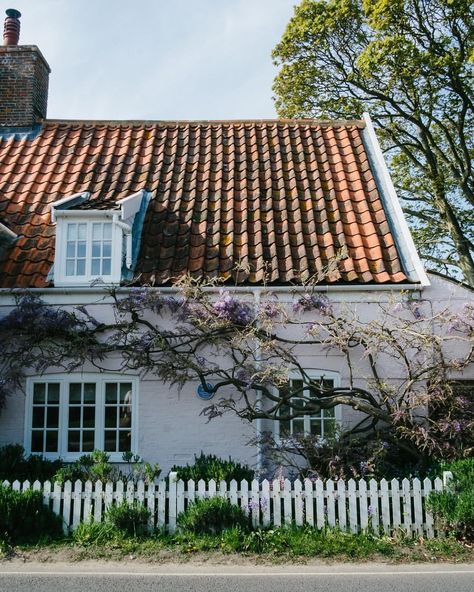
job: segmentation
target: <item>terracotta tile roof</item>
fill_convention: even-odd
[[[297,282],[314,274],[343,246],[349,254],[325,282],[377,283],[406,281],[362,138],[364,122],[287,121],[217,122],[84,122],[46,121],[34,139],[0,137],[0,219],[20,236],[0,263],[0,287],[42,287],[48,285],[47,276],[53,262],[55,228],[50,223],[49,205],[65,196],[84,191],[92,193],[88,207],[113,209],[116,201],[144,188],[152,194],[144,224],[141,248],[136,270],[142,282],[164,284],[184,273],[233,278],[236,264],[240,267],[238,282],[261,283],[266,272],[272,283]]]

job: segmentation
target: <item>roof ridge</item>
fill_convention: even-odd
[[[45,119],[42,125],[53,124],[77,124],[89,125],[93,124],[132,125],[175,125],[186,124],[190,125],[235,124],[266,124],[270,123],[279,124],[296,124],[311,125],[334,126],[350,126],[365,127],[365,121],[362,119],[338,119],[298,118],[284,118],[262,119],[256,118],[254,119],[244,119],[188,120],[136,120],[132,119],[128,120],[99,120],[49,119]]]

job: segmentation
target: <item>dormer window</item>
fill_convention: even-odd
[[[66,222],[66,259],[65,276],[70,277],[95,277],[110,278],[112,274],[112,240],[113,224],[109,222]]]
[[[132,242],[132,232],[140,233],[142,223],[148,200],[144,198],[145,192],[141,191],[116,203],[116,209],[92,209],[88,193],[78,194],[62,199],[53,205],[51,213],[52,221],[56,223],[56,245],[54,269],[54,285],[59,286],[86,286],[98,280],[106,284],[118,284],[123,279],[130,279],[138,252],[139,240]]]

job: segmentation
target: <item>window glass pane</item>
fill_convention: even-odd
[[[77,238],[77,229],[76,224],[71,223],[67,225],[67,239],[70,241],[75,241]]]
[[[87,224],[83,223],[79,224],[78,225],[78,233],[77,235],[79,240],[85,240],[86,238],[86,232]]]
[[[92,226],[92,239],[96,241],[99,240],[99,242],[102,238],[102,224],[100,223],[93,223]]]
[[[32,432],[32,436],[31,451],[34,452],[44,452],[43,447],[43,431],[34,431]]]
[[[67,242],[66,257],[70,259],[74,258],[76,255],[75,251],[75,247],[76,243],[72,242]]]
[[[74,276],[75,274],[75,261],[73,260],[67,260],[66,265],[66,275],[69,276]]]
[[[116,431],[114,430],[105,430],[104,447],[105,451],[116,451]]]
[[[296,395],[297,396],[299,395],[300,397],[303,393],[297,391],[301,391],[299,390],[303,389],[303,381],[301,380],[292,380],[291,382],[291,386],[292,390]]]
[[[97,276],[95,275],[100,275],[100,259],[92,259],[91,268],[91,275]]]
[[[330,408],[332,409],[326,409],[322,410],[323,416],[323,417],[328,418],[334,418],[335,416],[335,408]]]
[[[48,407],[47,410],[47,418],[46,427],[51,428],[58,428],[59,426],[59,407],[55,406],[56,407]]]
[[[117,409],[118,408],[109,406],[105,408],[105,427],[108,428],[115,428],[117,425]]]
[[[80,431],[73,430],[69,430],[68,435],[68,451],[71,452],[79,452],[80,450]]]
[[[101,244],[100,242],[94,241],[92,244],[92,257],[95,258],[99,258],[101,255]]]
[[[130,431],[120,431],[119,436],[119,451],[121,452],[130,451],[131,449],[131,435]]]
[[[304,433],[304,419],[302,418],[300,419],[294,419],[293,422],[293,434],[299,434]]]
[[[43,383],[35,383],[33,389],[33,403],[36,404],[44,404],[45,402],[45,384]]]
[[[48,386],[48,404],[59,404],[59,386],[61,386],[57,383],[49,383]]]
[[[322,435],[321,428],[321,420],[319,419],[311,419],[310,422],[310,430],[312,435],[320,436]]]
[[[80,428],[81,426],[81,408],[79,407],[70,407],[69,410],[69,427],[72,428]]]
[[[95,434],[93,430],[87,430],[83,432],[83,436],[82,451],[85,452],[92,452],[94,449],[94,436]]]
[[[289,420],[285,420],[280,422],[280,430],[283,435],[289,435],[291,432],[291,423]]]
[[[111,242],[104,242],[103,245],[103,252],[102,256],[105,258],[111,258]]]
[[[69,388],[69,400],[70,404],[80,404],[81,402],[81,383],[70,383]]]
[[[110,223],[104,223],[103,226],[103,236],[104,240],[111,240],[112,236],[112,224]]]
[[[35,428],[44,428],[45,411],[44,407],[33,407],[32,427]]]
[[[85,258],[86,256],[86,242],[85,242],[82,241],[77,243],[77,257],[80,258]]]
[[[126,403],[130,404],[131,402],[131,393],[132,387],[131,383],[120,383],[120,403]]]
[[[84,386],[84,403],[95,403],[96,391],[96,384],[94,383],[85,383]]]
[[[45,451],[48,452],[57,452],[58,450],[58,432],[56,431],[47,431],[46,434],[46,444]]]
[[[104,258],[103,263],[102,275],[107,276],[111,275],[111,260],[109,259],[105,259]]]
[[[77,261],[77,275],[80,276],[84,276],[85,274],[85,260],[82,259]]]
[[[129,406],[125,407],[126,406],[121,406],[120,409],[119,426],[123,428],[124,427],[131,427],[131,409]]]
[[[83,412],[83,427],[86,428],[94,428],[95,426],[95,407],[84,407]]]
[[[117,403],[117,386],[119,386],[115,383],[107,383],[106,385],[106,389],[105,402],[108,404]]]

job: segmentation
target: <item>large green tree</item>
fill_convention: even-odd
[[[281,117],[311,117],[352,118],[369,111],[389,161],[390,168],[421,255],[431,268],[459,277],[474,287],[474,184],[473,165],[474,10],[471,0],[303,0],[298,6],[274,52],[275,63],[281,67],[274,83],[277,110]]]

